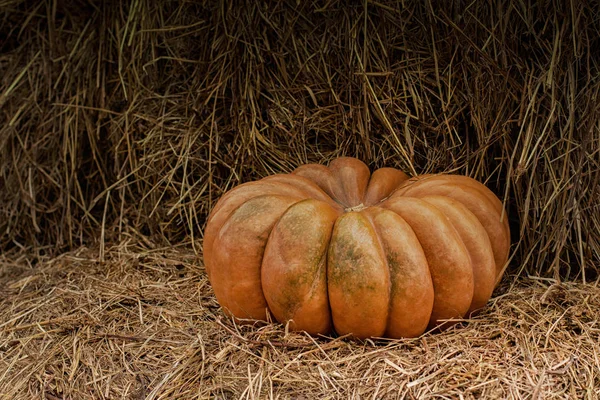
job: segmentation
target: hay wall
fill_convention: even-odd
[[[341,155],[357,156],[373,167],[392,165],[411,173],[450,171],[467,174],[483,181],[507,203],[516,245],[513,271],[576,278],[594,279],[600,264],[600,74],[599,65],[600,19],[597,9],[585,2],[535,1],[444,2],[443,9],[430,2],[250,2],[233,4],[137,1],[128,2],[28,1],[0,0],[0,248],[29,247],[56,253],[84,242],[122,240],[134,235],[151,243],[178,243],[189,240],[199,249],[206,215],[221,194],[238,183],[291,169],[304,162],[323,162]]]

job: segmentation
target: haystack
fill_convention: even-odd
[[[457,398],[595,398],[600,396],[598,273],[600,266],[600,55],[600,15],[588,2],[399,2],[395,1],[238,3],[26,1],[0,0],[0,398],[290,398]],[[221,194],[239,183],[292,169],[305,162],[325,162],[341,155],[359,157],[371,167],[394,166],[411,174],[448,171],[466,174],[484,182],[500,197],[509,213],[514,245],[508,274],[484,313],[441,334],[428,334],[417,340],[356,342],[345,338],[314,338],[271,324],[240,327],[225,318],[215,300],[202,264],[202,232],[208,213]]]

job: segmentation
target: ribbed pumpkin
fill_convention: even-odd
[[[426,175],[410,178],[398,169],[382,168],[370,174],[369,168],[358,159],[344,157],[332,161],[329,166],[313,164],[303,165],[290,174],[275,175],[235,187],[219,200],[209,217],[204,238],[204,260],[210,281],[223,310],[240,319],[266,320],[268,311],[280,322],[289,322],[291,329],[304,330],[312,334],[349,333],[356,337],[415,337],[447,320],[461,318],[485,305],[502,274],[508,257],[510,242],[509,226],[500,200],[484,185],[469,177],[454,175]]]

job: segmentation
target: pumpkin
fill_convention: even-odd
[[[486,304],[501,276],[508,258],[510,243],[510,231],[501,201],[484,185],[466,176],[441,174],[410,177],[395,168],[381,168],[371,174],[368,167],[358,159],[345,157],[333,160],[329,166],[310,164],[301,166],[290,174],[280,174],[237,186],[222,196],[209,216],[204,237],[204,260],[209,279],[220,304],[228,314],[239,319],[266,320],[269,314],[294,330],[303,330],[311,334],[350,334],[356,338],[379,337],[414,337],[445,322],[463,318]]]

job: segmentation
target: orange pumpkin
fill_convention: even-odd
[[[455,175],[423,175],[412,179],[395,168],[380,168],[371,175],[367,166],[357,159],[344,157],[332,161],[329,166],[310,164],[299,167],[293,173],[276,175],[238,186],[225,194],[218,202],[209,217],[204,238],[204,258],[208,276],[220,305],[230,314],[241,319],[265,320],[269,311],[279,322],[289,322],[292,330],[304,330],[312,334],[335,332],[359,337],[415,337],[445,321],[464,317],[485,305],[501,277],[509,254],[510,231],[501,201],[484,185],[468,177]]]

